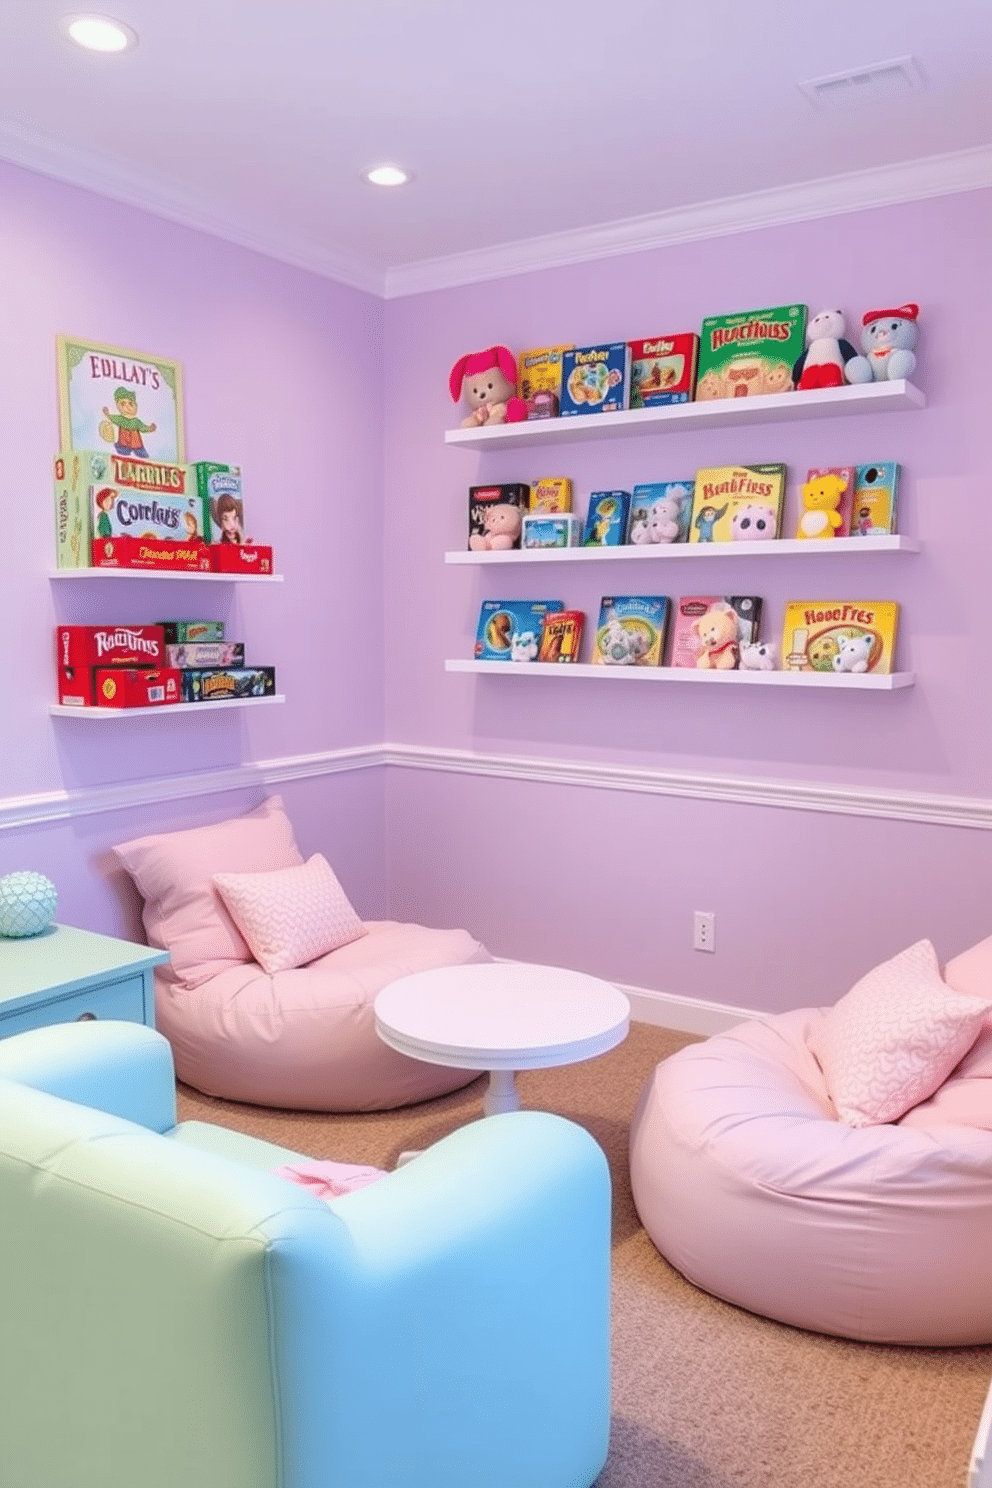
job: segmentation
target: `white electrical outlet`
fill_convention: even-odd
[[[693,949],[701,951],[715,952],[715,912],[695,911],[694,918]]]

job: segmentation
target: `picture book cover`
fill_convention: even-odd
[[[562,381],[562,359],[565,352],[574,349],[571,343],[566,345],[550,346],[525,350],[517,355],[517,396],[529,402],[537,393],[551,393],[556,400],[560,398]]]
[[[631,497],[628,543],[641,545],[686,542],[688,537],[695,481],[694,477],[687,480],[645,483],[634,486]]]
[[[626,408],[629,392],[630,348],[626,341],[564,351],[562,362],[562,385],[560,399],[560,416],[565,417],[619,411]]]
[[[630,493],[622,490],[591,493],[583,534],[583,546],[621,546],[626,540],[631,498]]]
[[[701,468],[696,473],[689,532],[689,543],[716,542],[749,542],[772,540],[780,534],[787,468],[781,462],[762,465]]]
[[[800,511],[795,534],[796,538],[825,539],[832,537],[844,537],[850,534],[851,514],[855,480],[855,468],[851,466],[839,467],[817,467],[809,469],[800,492]]]
[[[473,486],[469,488],[469,509],[468,548],[475,551],[492,550],[496,551],[519,549],[521,545],[522,521],[524,513],[529,509],[530,487],[527,483],[516,482],[487,486]]]
[[[157,356],[60,335],[57,339],[60,445],[63,450],[109,451],[135,459],[182,464],[185,457],[181,368],[178,363]]]
[[[851,510],[850,536],[876,536],[894,534],[897,530],[898,491],[900,466],[893,462],[856,465]]]
[[[759,596],[697,596],[681,596],[674,605],[670,665],[676,667],[738,669],[741,647],[757,641],[763,601]]]
[[[545,616],[541,634],[537,659],[540,663],[569,664],[578,662],[585,617],[584,612],[576,610],[562,610]]]
[[[659,666],[662,662],[671,603],[667,596],[604,596],[601,601],[598,622],[593,642],[591,660],[593,664]]]
[[[529,508],[531,513],[557,514],[572,512],[572,480],[567,477],[544,477],[531,482]]]
[[[890,673],[893,669],[899,610],[898,602],[865,600],[800,600],[787,603],[784,615],[781,655],[783,669],[791,671],[846,673]]]
[[[545,615],[565,609],[561,600],[487,600],[482,603],[474,650],[474,659],[489,661],[521,662],[532,661],[537,658]]]
[[[788,392],[793,389],[793,366],[805,347],[807,307],[801,303],[704,318],[701,326],[695,399],[700,401]]]
[[[699,340],[697,333],[680,333],[675,335],[630,341],[630,383],[629,408],[635,409],[688,402],[694,397]]]

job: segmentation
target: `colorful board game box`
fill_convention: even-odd
[[[689,543],[714,542],[750,542],[771,540],[778,536],[781,524],[786,476],[785,464],[774,463],[762,465],[702,468],[696,473],[689,531]]]
[[[680,333],[676,335],[629,341],[631,355],[629,408],[634,409],[681,403],[692,400],[695,388],[699,338],[695,333]]]
[[[833,476],[842,486],[837,504],[829,509],[835,510],[840,519],[839,525],[832,528],[833,537],[844,537],[850,534],[852,503],[855,480],[855,467],[815,467],[807,471],[806,484],[818,482]],[[801,493],[801,507],[796,532],[796,538],[818,538],[821,530],[829,520],[828,512],[819,506],[807,507],[804,493]]]
[[[272,665],[251,667],[224,667],[188,668],[180,671],[182,703],[198,703],[275,695],[275,669]]]
[[[591,492],[583,533],[582,546],[622,546],[626,540],[631,498],[628,492],[622,490]]]
[[[522,600],[489,600],[482,603],[474,650],[476,660],[512,662],[536,660],[545,615],[564,610],[563,602],[559,600],[527,601]]]
[[[694,478],[684,481],[669,481],[639,484],[634,487],[631,496],[630,522],[627,542],[633,544],[664,544],[687,541],[695,482]]]
[[[56,527],[56,566],[72,569],[92,566],[92,539],[132,531],[140,535],[148,530],[146,519],[136,512],[115,509],[118,501],[134,508],[179,504],[179,518],[188,510],[198,522],[202,539],[205,510],[189,487],[186,465],[137,459],[98,449],[64,450],[54,460],[54,484]],[[186,537],[188,529],[185,522],[171,530],[171,538]]]
[[[789,671],[837,673],[891,673],[893,667],[899,608],[898,602],[865,600],[799,600],[786,604],[783,623],[782,667]]]
[[[96,706],[119,708],[129,708],[176,704],[180,701],[180,671],[163,667],[158,669],[96,668],[94,674]]]
[[[244,667],[245,657],[244,642],[201,642],[170,644],[164,645],[166,666],[178,669],[216,667]]]
[[[211,571],[218,572],[263,575],[271,575],[273,571],[273,550],[271,546],[254,544],[234,544],[214,543],[208,548]]]
[[[529,509],[531,513],[558,514],[572,512],[572,483],[569,477],[545,477],[531,483]]]
[[[629,391],[630,349],[626,341],[574,349],[564,352],[562,362],[562,385],[560,399],[560,416],[565,417],[618,411],[626,408]]]
[[[152,537],[118,536],[94,539],[92,545],[93,567],[118,569],[125,568],[152,569],[176,572],[209,572],[211,568],[210,549],[201,542],[187,543]]]
[[[859,465],[855,467],[854,488],[851,505],[850,536],[872,536],[892,534],[897,531],[899,465],[892,462]]]
[[[583,612],[576,610],[564,610],[546,615],[543,623],[537,659],[539,663],[558,664],[569,664],[578,662],[585,617]]]
[[[224,622],[217,620],[187,619],[169,619],[158,622],[162,627],[166,644],[173,644],[197,642],[218,642],[224,640]]]
[[[565,352],[572,350],[572,344],[529,349],[519,353],[517,361],[517,395],[528,404],[528,419],[557,416],[560,405],[562,377],[562,358]]]
[[[210,542],[236,544],[253,541],[246,533],[245,523],[241,466],[218,462],[200,461],[188,465],[191,486],[203,500],[209,523],[206,540]]]
[[[574,513],[563,513],[558,515],[530,514],[523,517],[522,545],[524,549],[548,549],[572,547],[580,545],[583,531],[583,520]]]
[[[488,486],[470,486],[469,491],[469,509],[468,548],[472,550],[508,550],[521,548],[522,517],[529,509],[530,487],[527,483],[515,482]]]
[[[793,366],[805,347],[807,307],[800,303],[707,318],[701,326],[695,401],[779,393],[793,390]]]
[[[593,641],[591,660],[593,664],[659,666],[662,662],[671,603],[667,596],[604,596],[601,601],[598,623]]]
[[[740,647],[757,640],[763,601],[759,596],[697,596],[681,596],[674,605],[670,666],[695,668],[708,665],[718,668],[737,669]],[[736,620],[736,636],[732,626],[721,623],[711,625],[708,619],[714,611],[725,612],[729,610]],[[708,658],[701,661],[703,650],[709,651]]]
[[[164,632],[160,625],[63,625],[56,628],[57,665],[67,668],[102,666],[149,666],[162,664],[164,657]]]

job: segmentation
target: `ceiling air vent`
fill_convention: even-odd
[[[840,109],[854,106],[860,102],[873,102],[890,98],[921,87],[923,80],[914,58],[907,55],[846,72],[834,74],[800,83],[799,88],[814,107],[821,109]]]

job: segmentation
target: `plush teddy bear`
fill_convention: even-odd
[[[842,498],[848,487],[847,479],[833,472],[808,480],[801,488],[801,495],[804,507],[798,526],[796,536],[801,539],[832,539],[837,529],[842,526],[843,519],[838,509]]]
[[[846,338],[846,323],[842,312],[838,310],[822,310],[809,321],[806,332],[806,347],[793,366],[793,380],[797,390],[843,386],[847,365],[858,357],[856,349]]]
[[[751,503],[740,507],[733,514],[731,520],[731,540],[740,542],[744,541],[753,542],[773,539],[776,535],[777,525],[777,517],[774,509],[765,505]]]
[[[868,671],[873,642],[873,638],[869,633],[841,638],[837,652],[832,659],[833,671],[840,673],[864,673]]]
[[[915,349],[918,339],[918,323],[919,307],[914,303],[908,303],[893,309],[873,310],[866,313],[862,320],[861,347],[864,355],[856,357],[845,368],[847,379],[851,384],[863,384],[876,380],[897,380],[911,377],[916,365]]]
[[[538,653],[538,639],[536,633],[532,630],[521,632],[513,631],[510,642],[511,656],[511,662],[529,662],[534,660]]]
[[[724,601],[717,601],[701,616],[692,622],[691,628],[698,637],[701,648],[696,661],[696,667],[706,669],[736,669],[739,661],[738,634],[738,616],[732,607]]]
[[[469,547],[473,550],[504,550],[513,549],[517,544],[522,528],[522,514],[518,507],[507,501],[494,504],[486,509],[483,516],[484,534],[472,534],[469,540]]]
[[[647,512],[645,541],[652,544],[666,544],[678,540],[680,529],[679,521],[680,513],[680,506],[678,501],[670,497],[662,497],[653,503]]]
[[[771,671],[776,669],[775,643],[771,641],[745,643],[740,646],[739,663],[740,669],[748,670]]]
[[[516,364],[512,353],[506,346],[493,346],[484,350],[461,357],[452,369],[449,378],[449,388],[453,402],[459,403],[464,393],[472,412],[460,422],[463,428],[522,421],[527,419],[527,404],[516,396]]]

